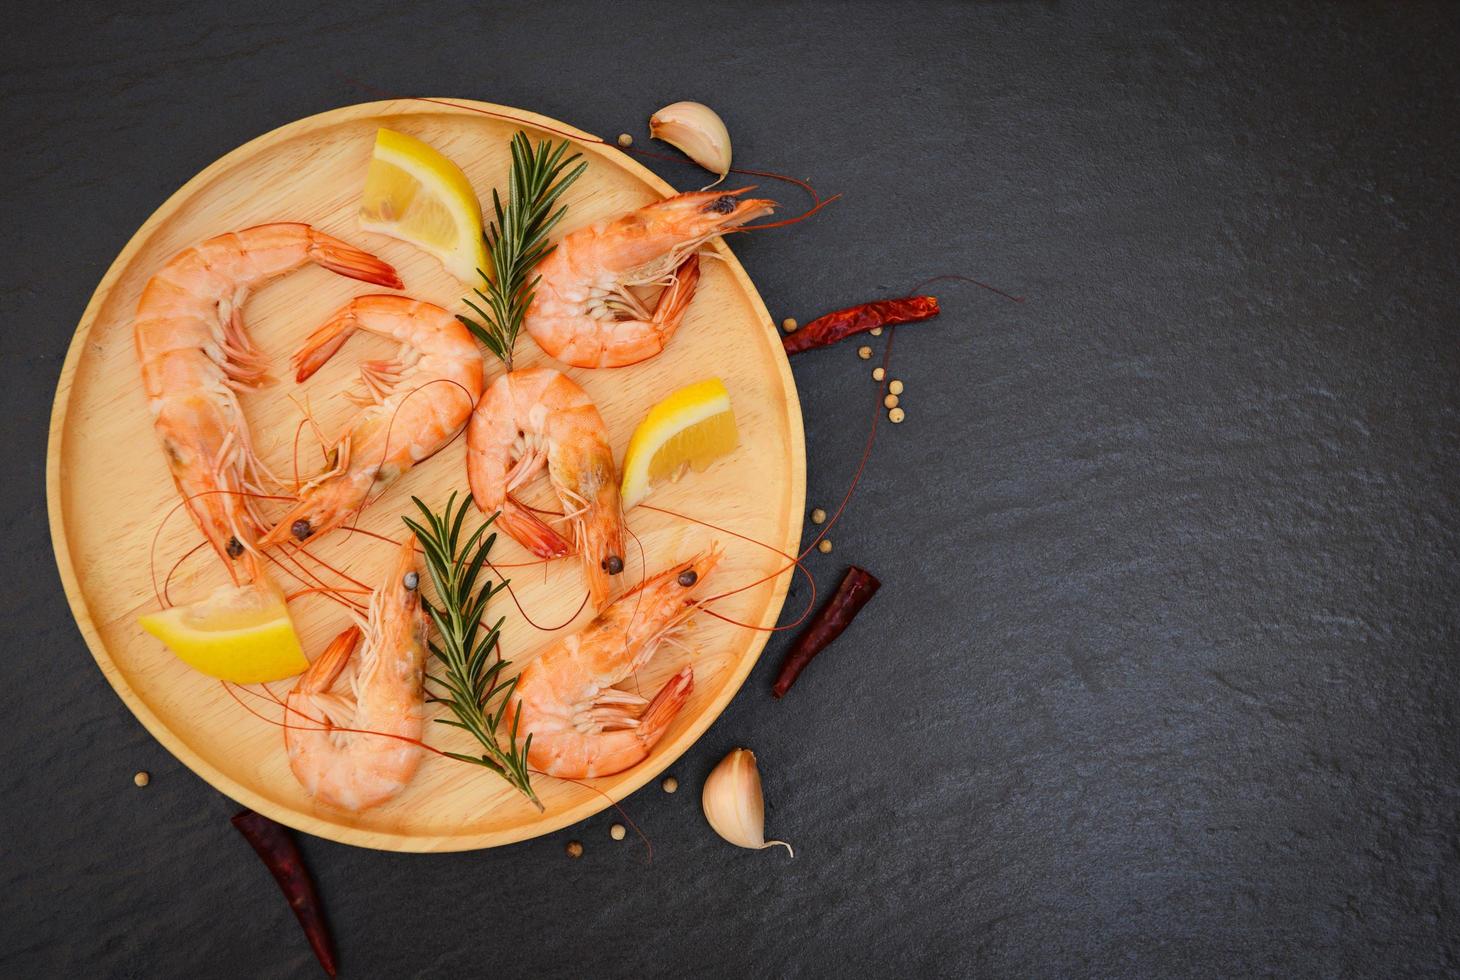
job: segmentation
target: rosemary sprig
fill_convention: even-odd
[[[492,267],[491,274],[479,269],[486,289],[473,289],[482,306],[467,296],[464,300],[480,319],[458,315],[458,319],[511,371],[514,346],[540,277],[528,281],[528,273],[554,250],[546,237],[564,215],[566,208],[552,209],[562,193],[588,166],[585,160],[564,175],[563,171],[582,154],[564,157],[571,143],[567,141],[554,145],[544,140],[534,148],[527,136],[519,131],[512,137],[508,203],[504,206],[495,188],[492,196],[495,216],[484,233]]]
[[[501,659],[498,647],[502,617],[489,627],[482,626],[489,599],[508,585],[506,579],[494,586],[489,579],[479,589],[476,584],[497,534],[484,535],[495,519],[495,513],[462,542],[460,533],[472,499],[469,495],[456,510],[457,494],[453,492],[441,516],[434,513],[418,498],[412,498],[425,521],[402,517],[421,545],[440,606],[421,600],[441,640],[429,642],[430,651],[444,667],[444,676],[426,675],[441,691],[427,700],[447,706],[456,718],[438,718],[436,722],[470,732],[482,746],[482,755],[445,753],[454,759],[483,766],[502,777],[542,811],[543,807],[532,788],[526,762],[532,734],[518,745],[516,716],[506,734],[506,748],[499,741],[502,723],[518,678],[502,681],[502,674],[511,662]]]

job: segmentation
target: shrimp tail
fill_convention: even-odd
[[[295,382],[304,382],[323,366],[344,344],[358,327],[353,300],[336,312],[307,338],[303,346],[293,355],[292,362],[296,369]]]
[[[635,734],[646,752],[652,750],[687,701],[693,689],[693,667],[687,664],[661,688],[639,718]]]
[[[393,289],[403,289],[403,282],[392,266],[373,255],[326,234],[311,229],[308,253],[311,260],[324,268],[341,275],[358,280]]]
[[[573,552],[572,544],[509,494],[504,500],[497,522],[502,529],[539,558],[551,559],[565,556]]]
[[[321,694],[329,691],[354,654],[362,637],[362,630],[357,626],[352,625],[336,636],[322,654],[316,658],[297,684],[296,691],[306,694]]]

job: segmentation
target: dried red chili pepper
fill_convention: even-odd
[[[253,811],[245,810],[232,818],[232,823],[252,846],[271,872],[286,897],[321,965],[329,976],[334,977],[337,971],[333,947],[313,882],[303,864],[301,855],[293,838],[283,826]]]
[[[865,570],[855,566],[850,566],[838,589],[799,636],[784,660],[772,690],[773,696],[779,699],[787,693],[802,671],[814,657],[837,638],[880,587],[880,581]]]
[[[882,300],[862,304],[824,315],[784,337],[783,344],[788,355],[832,344],[854,334],[881,327],[924,320],[939,315],[940,309],[935,296],[915,296],[900,299]]]

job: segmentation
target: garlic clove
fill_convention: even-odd
[[[663,140],[678,148],[699,165],[723,178],[728,174],[731,164],[732,152],[729,134],[721,118],[705,104],[691,101],[681,101],[664,107],[650,117],[650,133],[652,138]]]
[[[761,782],[754,754],[748,749],[738,748],[731,751],[712,771],[706,780],[702,796],[702,804],[705,815],[712,828],[726,841],[743,848],[762,849],[772,846],[784,846],[794,858],[794,851],[788,843],[781,841],[766,841],[764,837],[764,806]]]

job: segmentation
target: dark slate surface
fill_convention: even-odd
[[[839,5],[215,4],[12,4],[3,36],[1,194],[9,245],[0,268],[0,442],[14,465],[4,481],[0,813],[0,975],[309,977],[312,958],[273,883],[226,821],[235,808],[154,744],[106,685],[72,624],[50,556],[43,487],[47,413],[68,338],[96,281],[137,226],[187,177],[242,141],[299,117],[366,98],[344,75],[396,92],[472,96],[531,108],[612,137],[672,99],[702,98],[723,110],[744,164],[788,170],[847,196],[812,222],[735,243],[775,315],[802,317],[959,271],[1028,295],[1020,307],[969,287],[943,288],[944,319],[899,333],[893,372],[907,382],[907,423],[882,430],[864,485],[815,570],[829,588],[849,561],[867,564],[886,584],[862,620],[781,704],[766,693],[786,639],[778,638],[731,708],[676,768],[682,792],[641,791],[627,806],[654,840],[654,859],[607,838],[612,812],[548,838],[485,853],[425,857],[373,853],[306,838],[348,976],[762,975],[1148,976],[1454,974],[1460,953],[1457,756],[1457,149],[1460,7],[1428,3]],[[846,346],[797,358],[810,458],[810,502],[831,505],[849,481],[871,412],[865,364]],[[739,743],[760,753],[774,832],[798,845],[798,857],[732,850],[703,825],[697,791],[712,762]],[[684,187],[699,174],[670,164],[659,169]],[[570,836],[587,842],[583,860],[562,856]]]

